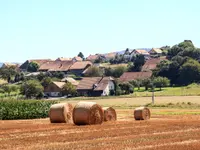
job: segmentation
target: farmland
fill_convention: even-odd
[[[199,104],[200,96],[191,96],[183,97],[177,96],[175,97],[156,97],[156,102],[154,106],[150,105],[152,115],[150,120],[146,121],[135,121],[133,117],[133,111],[135,107],[150,102],[152,98],[144,98],[140,97],[136,98],[129,98],[125,99],[121,98],[115,99],[111,99],[93,100],[103,106],[114,106],[116,109],[118,117],[118,121],[114,122],[106,122],[101,125],[81,126],[76,126],[72,124],[51,124],[48,118],[43,119],[21,120],[5,120],[0,121],[0,149],[22,149],[26,150],[43,149],[92,149],[125,149],[146,150],[160,149],[165,150],[169,149],[174,150],[179,149],[186,150],[190,149],[197,150],[200,148],[200,123],[200,110]],[[70,103],[74,104],[79,101],[71,100]],[[67,101],[65,100],[61,102]]]
[[[85,126],[75,126],[71,124],[68,125],[64,124],[50,124],[48,119],[24,120],[0,121],[0,149],[49,149],[124,149],[147,150],[160,149],[165,150],[169,149],[174,150],[179,149],[186,150],[191,149],[196,150],[200,148],[200,123],[200,116],[194,114],[200,110],[181,109],[182,115],[170,115],[169,112],[176,112],[178,109],[152,109],[152,116],[151,120],[145,121],[134,121],[132,115],[133,111],[129,109],[117,109],[118,117],[118,122],[108,122],[101,125]],[[187,114],[187,112],[196,112],[193,114]]]

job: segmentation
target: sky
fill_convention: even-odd
[[[90,54],[114,52],[123,50],[127,48],[146,48],[159,47],[167,45],[172,46],[181,42],[186,39],[192,40],[196,47],[200,47],[200,13],[199,8],[200,4],[200,0],[113,0],[0,0],[0,62],[24,62],[25,60],[32,59],[48,58],[55,59],[59,57],[71,57],[75,56],[81,51],[86,57]]]

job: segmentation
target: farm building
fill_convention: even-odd
[[[101,54],[96,54],[94,55],[90,55],[85,59],[92,62],[93,62],[98,59],[99,59],[100,55]]]
[[[65,84],[65,82],[52,82],[52,83],[48,85],[48,86],[44,88],[44,94],[47,96],[54,97],[58,97],[62,96],[62,89]]]
[[[150,55],[155,56],[153,55],[162,56],[162,50],[158,48],[152,48],[149,52]]]
[[[68,72],[70,67],[73,65],[73,61],[49,61],[40,66],[39,71],[42,71],[47,72],[45,71],[53,72],[57,72],[57,71],[66,73]]]
[[[1,67],[2,68],[7,68],[11,67],[18,68],[19,66],[19,64],[13,63],[3,63]]]
[[[74,74],[78,76],[81,76],[84,72],[86,70],[91,66],[94,65],[89,61],[79,61],[81,62],[76,62],[71,66],[69,70],[71,74]]]
[[[21,69],[19,70],[26,71],[27,71],[29,63],[34,62],[38,64],[39,66],[39,67],[45,63],[50,62],[48,61],[53,61],[50,59],[36,59],[32,60],[28,60],[22,64],[19,68]]]
[[[150,54],[145,50],[139,49],[134,49],[131,53],[130,52],[131,58],[136,55],[143,55],[146,59],[150,57]]]
[[[82,79],[77,87],[77,93],[78,91],[79,95],[84,96],[84,95],[91,96],[106,96],[110,94],[110,91],[115,89],[114,79],[111,77],[86,77]]]
[[[74,79],[70,77],[66,77],[62,79],[61,82],[69,82],[73,85],[76,86],[80,83],[78,82]]]
[[[126,72],[120,77],[119,81],[122,82],[127,82],[139,79],[143,79],[150,78],[152,76],[152,72]]]
[[[111,53],[104,54],[105,59],[108,61],[115,58],[115,57],[117,53],[115,52]]]
[[[146,61],[142,68],[142,71],[150,71],[156,69],[157,66],[161,61],[166,60],[166,57],[161,57],[159,58],[153,58]]]
[[[80,57],[77,56],[72,58],[68,58],[60,57],[55,60],[57,61],[72,61],[75,62],[84,60]]]

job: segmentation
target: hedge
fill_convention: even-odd
[[[51,105],[57,103],[56,101],[35,100],[0,100],[0,120],[8,120],[25,119],[29,119],[44,118],[48,117],[48,113]]]

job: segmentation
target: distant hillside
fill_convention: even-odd
[[[0,62],[0,69],[2,67],[3,63]]]

